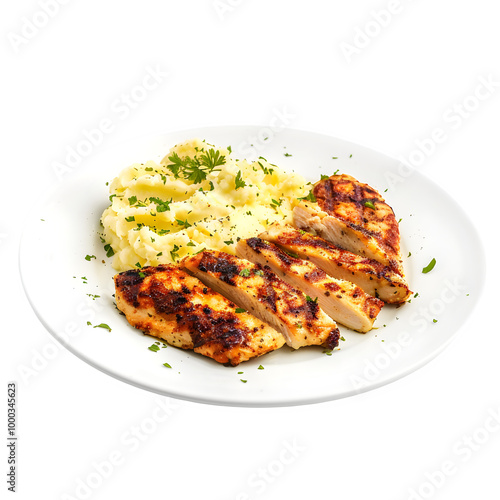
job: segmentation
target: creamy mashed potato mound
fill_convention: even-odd
[[[308,196],[311,186],[301,175],[284,171],[262,158],[254,162],[234,158],[230,148],[219,148],[197,139],[174,146],[159,164],[152,161],[142,164],[134,164],[124,169],[110,184],[110,196],[111,204],[103,213],[101,219],[103,227],[102,238],[109,255],[113,254],[113,267],[119,271],[150,265],[154,266],[174,262],[188,255],[197,253],[205,249],[215,249],[234,254],[237,241],[258,235],[270,224],[276,221],[291,222],[293,208],[301,198]]]

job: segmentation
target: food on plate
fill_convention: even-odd
[[[368,185],[360,182],[348,175],[333,175],[316,183],[312,192],[317,202],[304,201],[294,208],[293,217],[295,226],[301,229],[311,231],[325,239],[346,250],[377,261],[390,268],[400,275],[404,276],[400,246],[399,226],[392,209],[377,191]]]
[[[116,301],[118,309],[124,313],[130,324],[148,334],[162,339],[172,345],[185,349],[192,349],[196,352],[214,359],[220,363],[229,363],[234,366],[242,362],[280,348],[285,342],[283,335],[250,314],[241,310],[233,303],[218,293],[207,287],[195,277],[191,276],[178,266],[172,264],[127,271],[115,275]]]
[[[297,174],[284,171],[261,157],[254,162],[234,157],[230,146],[222,149],[196,138],[173,147],[160,162],[136,163],[122,170],[110,185],[110,205],[102,214],[102,241],[108,256],[113,256],[113,267],[121,272],[115,276],[117,306],[133,326],[174,346],[192,350],[224,364],[235,365],[279,348],[286,344],[294,349],[314,345],[331,350],[338,346],[340,332],[337,323],[362,333],[370,331],[384,303],[401,304],[412,295],[404,276],[400,247],[399,226],[392,209],[376,190],[348,175],[324,176],[314,185]]]
[[[239,256],[262,266],[268,266],[279,277],[304,293],[313,300],[317,301],[319,306],[335,321],[354,330],[364,333],[370,330],[373,326],[374,321],[384,304],[382,301],[363,292],[361,288],[348,281],[336,279],[329,276],[321,269],[309,261],[296,258],[286,253],[275,245],[259,238],[251,238],[238,242],[236,249]]]
[[[101,221],[103,226],[101,238],[106,245],[109,256],[113,255],[113,267],[119,271],[130,269],[138,265],[145,266],[172,263],[187,255],[192,255],[205,248],[225,251],[234,254],[237,238],[255,237],[274,221],[292,221],[292,207],[310,192],[311,186],[302,176],[291,172],[286,172],[262,158],[252,162],[236,159],[229,148],[216,147],[198,139],[193,139],[173,147],[160,163],[149,161],[145,163],[136,163],[122,170],[109,187],[111,205],[102,213]]]
[[[390,268],[374,260],[366,258],[340,248],[319,237],[285,224],[274,223],[263,233],[258,237],[273,243],[303,259],[308,259],[331,276],[338,279],[348,280],[357,285],[365,292],[382,300],[387,303],[403,303],[411,296],[411,292],[405,279]]]
[[[279,278],[267,267],[260,266],[220,251],[204,251],[197,255],[184,258],[181,264],[207,285],[264,321],[283,334],[288,345],[295,349],[309,345],[321,345],[331,350],[338,345],[340,334],[335,322],[322,311],[317,302]]]

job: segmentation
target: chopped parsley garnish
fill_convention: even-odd
[[[239,275],[243,277],[249,277],[250,275],[250,270],[247,268],[245,268],[240,271]]]
[[[329,179],[329,176],[324,174],[321,174],[321,180]]]
[[[102,328],[108,330],[110,332],[112,331],[110,327],[106,324],[105,323],[101,323],[101,324],[93,326],[93,328]]]
[[[317,201],[315,196],[314,195],[312,190],[311,190],[308,195],[304,197],[298,198],[298,200],[304,200],[308,201],[313,202],[313,203]]]
[[[310,296],[306,295],[306,301],[316,303],[318,302],[318,297],[317,297],[314,299],[313,300]]]
[[[364,204],[364,206],[370,208],[370,209],[374,209],[376,208],[373,202],[369,201],[365,201]]]
[[[100,298],[100,295],[89,294],[85,294],[88,296],[92,298],[92,300],[95,300],[96,298]]]
[[[177,253],[180,248],[179,246],[174,244],[174,245],[171,251],[170,252],[171,257],[173,261],[174,261],[179,258],[179,254]]]
[[[104,249],[106,252],[106,256],[109,258],[113,256],[114,255],[114,251],[111,246],[110,244],[106,244],[105,246],[104,244]]]
[[[241,379],[240,380],[241,382],[246,383],[247,383],[247,380]]]
[[[92,260],[90,259],[96,259],[96,256],[94,255],[86,255],[85,260],[90,261]]]
[[[156,209],[158,213],[169,211],[170,211],[170,206],[169,206],[172,201],[172,197],[169,201],[161,200],[160,198],[154,197],[150,197],[149,199],[152,203],[156,204]]]
[[[422,269],[422,273],[426,274],[433,270],[433,267],[434,269],[436,263],[436,259],[434,257],[427,266]]]
[[[242,188],[246,186],[246,183],[242,178],[241,170],[239,170],[235,178],[235,190]]]
[[[187,244],[187,246],[194,247],[197,245],[192,241],[189,241]]]
[[[227,245],[231,245],[235,243],[234,242],[231,238],[231,240],[227,240],[223,242]]]
[[[128,198],[129,203],[131,206],[137,203],[137,198],[134,194],[134,196]]]
[[[286,157],[290,157],[293,155],[288,153],[289,152],[285,152],[284,155]]]
[[[169,363],[165,363],[162,365],[168,368],[172,368],[170,364]]]
[[[128,216],[130,217],[125,217],[125,221],[130,222],[134,222],[135,220],[135,216]]]
[[[180,226],[185,227],[183,228],[188,228],[192,226],[187,220],[183,221],[179,219],[175,219],[176,223]]]
[[[265,368],[261,365],[259,365],[258,370],[262,370]]]
[[[331,356],[333,351],[331,350],[324,350],[323,353],[329,356]]]
[[[241,308],[236,308],[235,311],[235,313],[239,314],[241,313],[245,313],[246,311],[245,309]]]
[[[257,162],[263,171],[266,175],[272,175],[274,171],[274,169],[265,167],[259,160],[258,162]]]
[[[291,252],[293,251],[283,249],[284,252],[291,257],[296,258],[297,258],[298,260],[299,256],[297,253]]]
[[[137,262],[135,265],[135,267],[142,268],[143,266],[139,263],[141,262]]]
[[[141,278],[145,278],[146,276],[146,274],[145,273],[141,271],[141,272],[138,273],[139,277]]]
[[[154,344],[152,344],[152,345],[148,347],[148,349],[154,352],[158,352],[160,349],[158,345]]]
[[[282,202],[281,198],[280,200],[271,199],[271,206],[273,209],[277,209],[277,207],[281,206]]]

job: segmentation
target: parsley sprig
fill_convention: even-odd
[[[186,156],[181,158],[175,151],[168,159],[171,163],[166,166],[176,178],[182,177],[193,182],[193,183],[198,184],[207,179],[207,175],[214,171],[220,171],[216,167],[226,164],[225,156],[221,155],[219,151],[212,148],[197,156],[192,157]]]

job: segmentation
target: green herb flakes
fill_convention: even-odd
[[[242,188],[246,186],[246,183],[242,178],[241,170],[240,172],[239,170],[235,178],[235,190]]]
[[[422,269],[422,273],[426,274],[433,270],[436,264],[436,260],[434,257],[427,266]]]
[[[105,323],[101,323],[101,324],[93,326],[93,328],[102,328],[108,330],[110,332],[112,331],[110,327],[106,324]]]

